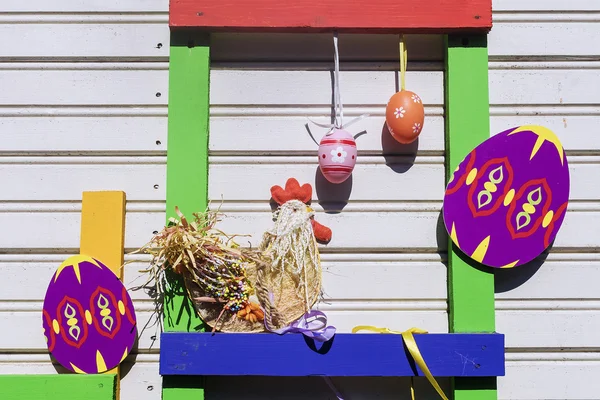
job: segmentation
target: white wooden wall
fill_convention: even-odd
[[[85,190],[124,190],[127,195],[126,246],[131,249],[142,244],[164,225],[165,205],[165,166],[166,154],[169,32],[166,0],[0,0],[0,187],[0,224],[7,229],[0,236],[0,340],[0,373],[57,373],[48,356],[40,327],[40,311],[49,279],[61,261],[78,251],[80,226],[81,192]],[[154,332],[145,332],[140,341],[140,353],[129,358],[124,366],[125,375],[121,387],[123,400],[138,399],[158,400],[161,396],[161,380],[158,370],[158,347],[150,349]],[[152,307],[139,292],[133,293],[140,324],[148,320]],[[130,288],[143,264],[139,263],[126,269],[125,282]]]
[[[128,193],[126,247],[132,249],[143,244],[164,222],[168,57],[167,0],[1,0],[0,15],[0,188],[0,222],[4,228],[0,245],[0,373],[55,373],[44,347],[39,314],[48,280],[59,263],[78,249],[82,190],[123,190]],[[494,0],[494,28],[489,37],[491,124],[493,134],[518,124],[537,123],[548,126],[560,136],[570,159],[572,187],[570,208],[554,249],[543,265],[497,273],[497,330],[507,335],[507,376],[499,379],[499,397],[504,400],[598,399],[600,364],[600,316],[595,282],[600,276],[600,215],[598,175],[600,105],[600,4],[595,0]],[[416,325],[434,332],[447,332],[445,237],[439,234],[439,212],[444,189],[443,49],[440,37],[409,36],[409,71],[406,84],[425,100],[427,119],[416,154],[385,139],[382,150],[383,107],[396,86],[397,45],[394,37],[341,36],[342,65],[341,85],[346,121],[365,112],[372,116],[349,128],[352,132],[369,131],[358,139],[359,161],[353,177],[350,201],[339,214],[323,212],[348,195],[348,183],[332,193],[318,178],[315,208],[318,220],[333,229],[333,240],[323,251],[326,300],[320,307],[342,332],[360,323],[403,329]],[[269,188],[293,176],[314,186],[316,177],[315,147],[304,127],[307,115],[326,123],[331,105],[331,41],[327,35],[217,35],[214,39],[211,84],[210,196],[216,203],[225,198],[223,229],[252,235],[254,244],[270,225]],[[157,332],[151,327],[142,335],[138,354],[129,358],[122,387],[122,399],[160,399]],[[407,395],[407,380],[336,380],[349,399],[402,397]],[[211,398],[266,398],[264,381],[240,380],[238,390],[219,380],[210,380]],[[313,379],[279,382],[287,398],[327,398],[330,394],[322,381]],[[140,323],[149,320],[153,304],[139,292],[133,293]],[[139,259],[125,271],[126,286],[134,286],[145,260]],[[422,398],[436,399],[426,382],[419,382]],[[309,392],[296,390],[301,382],[310,385]],[[378,387],[376,394],[364,387],[373,384]],[[323,132],[311,126],[317,140]]]
[[[599,399],[600,382],[597,378],[600,372],[600,318],[597,284],[600,274],[600,213],[598,176],[600,172],[600,137],[597,133],[600,122],[600,22],[600,2],[593,0],[560,1],[556,0],[494,0],[494,27],[489,37],[491,124],[493,132],[498,132],[511,125],[530,123],[545,125],[556,132],[567,151],[571,175],[571,200],[565,222],[545,263],[536,271],[536,267],[495,274],[498,290],[496,307],[497,329],[506,334],[507,356],[507,376],[499,380],[499,398],[506,399]]]
[[[441,37],[408,37],[411,59],[406,85],[421,96],[426,106],[427,119],[416,156],[414,147],[397,146],[386,131],[383,135],[385,104],[396,91],[398,60],[398,37],[394,35],[378,36],[340,36],[341,90],[345,122],[367,112],[371,116],[347,128],[354,134],[366,130],[368,134],[358,137],[359,157],[352,179],[339,186],[329,184],[319,175],[316,155],[317,147],[306,130],[307,117],[329,124],[331,116],[333,43],[331,35],[314,35],[221,35],[214,40],[213,68],[211,76],[211,117],[209,195],[216,205],[225,200],[221,208],[227,215],[222,226],[226,231],[252,234],[252,244],[258,244],[262,233],[272,226],[269,189],[273,184],[283,185],[289,176],[313,184],[316,219],[333,230],[333,239],[322,251],[325,299],[319,306],[340,332],[350,332],[355,325],[366,324],[402,330],[415,326],[425,327],[433,332],[447,332],[446,269],[439,254],[436,230],[444,189],[443,50]],[[354,380],[335,380],[348,398],[409,398],[408,380],[382,380],[376,392],[358,389]],[[332,398],[323,382],[318,382],[316,394],[302,393],[300,398]],[[220,396],[237,398],[226,385],[214,385]],[[315,138],[319,141],[326,130],[308,124]],[[257,391],[256,398],[267,398],[265,389]],[[269,391],[272,380],[260,380]],[[438,395],[421,393],[422,398],[434,398]],[[363,385],[375,386],[374,381],[365,379]],[[325,212],[343,207],[342,212]]]

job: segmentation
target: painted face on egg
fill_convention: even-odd
[[[81,255],[68,258],[62,263],[52,277],[45,297],[42,314],[43,329],[49,351],[62,366],[74,372],[89,374],[101,373],[118,366],[130,352],[137,336],[135,311],[126,289],[116,275],[107,267],[98,260]]]
[[[324,176],[329,182],[338,184],[343,182],[348,179],[352,172],[356,163],[357,153],[357,149],[355,140],[351,134],[343,130],[335,129],[332,134],[324,136],[320,143],[318,153],[320,170]]]
[[[452,176],[445,193],[443,208],[444,223],[455,245],[474,260],[491,267],[508,268],[524,264],[538,257],[553,241],[564,219],[568,203],[570,179],[567,160],[561,143],[553,132],[542,126],[523,126],[507,130],[488,139],[475,148],[460,164]]]

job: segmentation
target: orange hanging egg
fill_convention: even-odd
[[[422,130],[424,122],[424,108],[421,98],[416,94],[410,91],[403,90],[393,95],[389,101],[386,108],[386,121],[388,129],[393,137],[399,142],[403,144],[408,144],[416,140]]]

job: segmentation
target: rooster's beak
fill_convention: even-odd
[[[306,206],[307,212],[312,213],[315,211],[309,206]]]

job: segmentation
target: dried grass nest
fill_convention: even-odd
[[[148,274],[148,281],[142,287],[152,287],[156,294],[158,318],[162,319],[162,302],[165,292],[169,290],[169,283],[166,272],[170,270],[183,277],[189,297],[196,305],[196,309],[201,319],[215,330],[226,332],[256,332],[264,330],[264,314],[259,304],[254,285],[257,266],[266,262],[261,251],[257,249],[240,247],[233,238],[241,235],[230,236],[214,227],[220,220],[221,212],[213,210],[193,214],[193,222],[189,222],[177,207],[176,210],[179,219],[171,218],[168,224],[145,245],[133,253],[142,253],[151,255],[150,267],[142,272]]]
[[[274,214],[275,228],[264,233],[262,241],[258,248],[247,248],[239,246],[234,239],[240,235],[228,235],[215,227],[222,214],[217,210],[208,209],[202,213],[194,213],[192,223],[176,208],[178,218],[171,218],[168,224],[145,245],[133,253],[145,253],[151,256],[150,267],[144,271],[149,277],[144,287],[154,291],[156,300],[156,311],[159,322],[162,321],[164,293],[173,292],[167,272],[171,271],[182,276],[186,291],[201,319],[215,330],[226,332],[249,332],[274,331],[289,325],[310,310],[321,295],[322,272],[317,244],[311,223],[313,211],[301,201],[292,199],[281,206]]]

